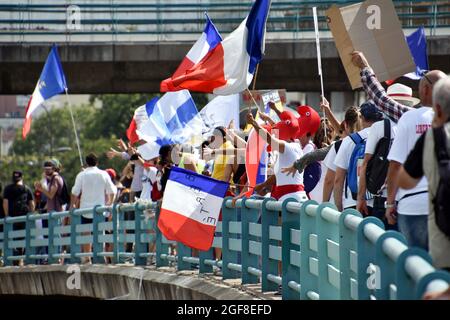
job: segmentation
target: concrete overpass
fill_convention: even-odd
[[[126,93],[159,92],[159,82],[172,74],[193,43],[191,42],[130,43],[119,42],[115,43],[65,43],[60,46],[60,53],[70,92],[74,94],[97,93]],[[285,88],[289,91],[320,91],[320,83],[317,75],[316,52],[314,39],[303,40],[280,40],[268,43],[266,47],[266,56],[260,66],[257,78],[257,88]],[[33,91],[50,47],[50,43],[1,43],[0,48],[0,94],[28,94]],[[332,39],[324,39],[321,46],[322,51],[325,91],[351,91],[345,72]],[[450,37],[446,36],[428,37],[428,47],[429,63],[431,68],[450,72]]]

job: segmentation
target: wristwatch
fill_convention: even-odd
[[[397,205],[394,203],[391,204],[386,201],[384,202],[384,206],[386,209],[393,208]]]

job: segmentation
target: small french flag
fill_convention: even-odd
[[[161,82],[160,87],[160,91],[164,92],[181,90],[184,89],[174,84],[172,80],[182,75],[200,61],[212,50],[222,41],[222,39],[218,31],[213,23],[205,13],[207,21],[203,32],[201,36],[187,54],[171,78],[166,79]]]
[[[180,242],[189,247],[204,251],[209,250],[212,245],[216,226],[224,197],[229,187],[229,183],[217,180],[183,169],[176,167],[172,167],[166,186],[158,220],[158,228],[167,239]]]

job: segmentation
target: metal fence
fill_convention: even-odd
[[[208,13],[222,34],[227,34],[236,28],[249,12],[252,1],[227,1],[223,0],[213,1],[125,1],[113,0],[103,1],[99,0],[93,1],[80,0],[76,1],[67,1],[57,0],[50,2],[31,0],[20,0],[14,3],[7,1],[0,2],[0,41],[68,41],[154,41],[195,39],[203,29],[205,21],[204,12]],[[273,0],[267,26],[268,37],[296,39],[313,36],[313,27],[312,6],[318,6],[319,28],[324,31],[328,30],[326,22],[325,12],[333,3],[342,6],[358,2],[353,0],[337,1],[322,0],[302,1],[291,1]],[[416,28],[424,25],[430,34],[435,34],[437,30],[450,27],[450,3],[446,0],[421,1],[417,0],[398,0],[394,2],[399,17],[404,28]]]
[[[445,290],[450,282],[450,273],[435,269],[427,252],[417,248],[409,248],[402,234],[392,231],[384,231],[383,223],[375,217],[362,218],[360,213],[352,209],[339,212],[330,203],[318,204],[314,201],[299,203],[292,199],[281,202],[268,198],[263,200],[250,198],[236,201],[236,207],[232,207],[231,198],[226,198],[222,210],[223,221],[219,223],[216,230],[222,234],[214,238],[213,247],[208,251],[201,251],[194,257],[191,249],[181,244],[169,241],[156,229],[157,213],[155,218],[147,213],[155,211],[155,205],[141,203],[41,214],[32,213],[21,217],[9,217],[0,221],[3,230],[0,234],[0,246],[3,250],[4,265],[8,266],[18,260],[23,260],[25,264],[34,264],[46,258],[49,263],[57,263],[58,259],[65,258],[65,263],[79,263],[83,257],[92,257],[92,263],[105,263],[105,257],[111,258],[113,263],[119,263],[128,258],[134,258],[134,265],[145,266],[153,256],[157,268],[171,265],[180,270],[198,269],[199,273],[219,272],[224,279],[241,279],[242,284],[260,283],[262,292],[275,291],[281,286],[282,299],[420,299],[425,292]],[[81,216],[91,213],[94,217],[91,224],[81,224]],[[81,252],[82,244],[92,244],[92,253]],[[135,214],[135,220],[124,220],[124,214],[133,210]],[[214,258],[214,248],[222,249],[222,261]],[[125,243],[134,243],[133,252],[125,252]],[[48,225],[38,228],[35,221],[48,221]],[[64,226],[59,222],[69,216],[70,224]],[[152,244],[156,245],[156,252],[148,252]],[[113,246],[111,251],[104,250],[107,243]],[[24,248],[24,254],[13,252]],[[105,219],[105,212],[111,215]]]

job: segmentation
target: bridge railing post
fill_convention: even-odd
[[[113,228],[112,226],[113,233],[112,231],[113,241],[113,258],[112,260],[114,264],[118,264],[119,262],[119,240],[118,219],[118,211],[120,210],[120,206],[116,203],[115,203],[112,208],[112,222]]]
[[[77,243],[77,228],[81,223],[81,216],[75,213],[76,210],[72,208],[70,211],[71,231],[70,245],[71,263],[80,263],[81,259],[76,255],[81,252],[81,245]]]
[[[243,199],[241,205],[241,216],[242,250],[242,284],[253,284],[259,282],[259,277],[249,272],[248,268],[252,268],[260,269],[258,265],[259,256],[251,252],[250,247],[250,242],[255,240],[255,236],[250,234],[250,225],[258,222],[259,214],[259,210],[254,208],[247,207],[246,202],[248,201],[252,201],[255,199],[250,198],[248,199]]]
[[[375,296],[377,300],[389,300],[391,296],[391,287],[390,285],[395,283],[396,261],[392,261],[385,253],[383,249],[383,245],[384,241],[390,238],[396,239],[407,246],[407,242],[405,238],[401,233],[394,231],[386,231],[379,237],[375,244],[375,265],[376,267],[374,275],[374,279],[373,283],[375,292]],[[431,258],[430,263],[431,265]]]
[[[358,300],[370,300],[370,297],[373,293],[373,289],[368,286],[368,278],[370,275],[368,272],[375,261],[376,250],[375,246],[366,236],[364,230],[366,226],[371,223],[374,224],[384,230],[384,223],[377,218],[373,217],[365,217],[358,226],[357,233],[357,272],[358,294]]]
[[[58,225],[54,217],[53,218],[54,212],[50,212],[48,216],[48,265],[53,264],[57,261],[54,255],[56,252],[56,246],[54,245],[55,233],[55,229]]]
[[[5,216],[4,221],[4,233],[3,246],[4,266],[9,266],[12,264],[8,257],[12,256],[13,251],[9,246],[10,235],[9,234],[12,229],[12,224],[7,221],[11,218]]]
[[[288,203],[293,202],[298,202],[294,198],[290,198],[283,201],[281,214],[282,218],[282,243],[281,247],[282,255],[282,296],[283,300],[292,300],[300,298],[300,293],[294,290],[288,285],[291,280],[299,283],[300,273],[300,268],[294,264],[295,262],[290,260],[292,251],[300,251],[299,245],[292,243],[292,233],[296,230],[300,230],[300,213],[296,214],[288,211],[287,208]]]
[[[301,229],[300,248],[300,259],[301,257],[300,266],[300,279],[299,283],[301,284],[300,293],[300,299],[305,300],[311,299],[308,294],[310,292],[314,292],[318,293],[318,279],[313,269],[314,265],[317,264],[317,251],[315,250],[313,240],[316,233],[316,217],[307,213],[308,207],[313,205],[317,206],[317,201],[309,200],[302,204],[300,212]]]
[[[134,247],[135,255],[135,265],[139,265],[141,266],[146,265],[146,258],[141,256],[141,253],[145,253],[147,251],[146,248],[146,244],[142,242],[142,224],[144,216],[142,204],[136,203],[135,206],[135,243]]]
[[[263,200],[262,206],[261,229],[262,238],[261,242],[262,256],[262,264],[261,268],[262,274],[261,280],[262,284],[262,291],[277,291],[278,285],[268,279],[268,275],[270,274],[274,275],[278,274],[278,261],[274,260],[270,258],[269,250],[270,246],[276,246],[278,241],[270,239],[270,226],[278,226],[278,212],[268,209],[266,205],[268,201],[277,201],[273,198],[267,198]]]
[[[35,226],[35,220],[31,220],[30,218],[33,213],[27,213],[26,217],[25,230],[25,255],[24,264],[30,264],[31,262],[30,255],[34,254],[35,251],[34,248],[35,250],[34,246],[32,251],[31,242],[31,230],[34,223]]]
[[[238,215],[236,211],[241,209],[242,200],[237,200],[235,208],[228,208],[226,204],[228,200],[233,199],[230,197],[226,197],[223,202],[222,207],[222,267],[222,275],[223,279],[232,279],[241,278],[238,272],[229,268],[229,264],[232,263],[237,264],[239,260],[238,259],[238,252],[230,249],[230,240],[235,238],[231,236],[230,227],[230,222],[236,222]]]
[[[169,249],[169,245],[165,243],[163,243],[163,235],[158,227],[158,222],[160,213],[160,209],[161,203],[159,203],[156,208],[155,218],[156,240],[156,267],[160,267],[167,266],[169,265],[169,261],[166,259],[162,259],[161,256],[163,254],[167,254]]]
[[[339,290],[340,280],[339,259],[339,221],[338,216],[335,222],[324,217],[324,210],[329,208],[337,210],[335,205],[327,203],[321,203],[317,209],[316,218],[318,269],[318,286],[320,298],[322,300],[337,300],[340,296]]]
[[[357,239],[355,230],[350,229],[345,223],[346,217],[350,217],[354,216],[362,219],[362,215],[357,211],[353,209],[348,209],[343,211],[339,218],[339,234],[340,238],[339,245],[339,259],[340,281],[340,300],[348,300],[355,299],[357,294],[356,288],[357,270],[357,265],[356,254],[357,250],[356,243]]]
[[[102,206],[98,205],[93,208],[92,212],[93,216],[93,226],[92,235],[93,233],[92,240],[92,263],[96,263],[95,264],[104,262],[104,260],[100,255],[99,257],[99,253],[103,251],[103,243],[100,243],[99,239],[99,235],[101,231],[99,229],[99,223],[103,221],[104,221],[103,216],[103,214],[98,212],[98,208]]]

